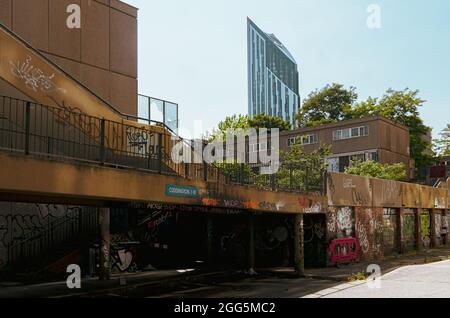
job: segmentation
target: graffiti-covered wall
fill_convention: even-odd
[[[92,212],[90,208],[70,206],[42,204],[14,203],[0,202],[0,268],[4,267],[10,262],[17,260],[18,254],[23,246],[22,242],[33,243],[33,238],[38,237],[48,229],[54,229],[52,236],[53,240],[43,240],[43,242],[38,242],[36,249],[37,256],[43,249],[56,245],[64,240],[69,239],[68,234],[76,234],[75,231],[84,230],[88,231],[97,227],[96,219],[91,217],[93,214],[85,212]],[[79,217],[82,213],[87,216],[81,224]]]

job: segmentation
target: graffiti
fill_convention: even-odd
[[[150,231],[154,231],[161,225],[166,223],[172,218],[173,214],[170,212],[166,212],[159,215],[153,216],[152,215],[152,220],[150,220],[147,224],[147,226]]]
[[[353,184],[353,180],[351,179],[344,179],[343,182],[343,188],[346,189],[352,189],[356,188],[356,185]]]
[[[249,202],[244,202],[243,205],[244,208],[247,209],[253,210],[258,209],[258,203],[253,201],[247,201]]]
[[[134,261],[134,256],[133,252],[127,249],[117,249],[114,247],[112,247],[113,252],[112,250],[111,256],[112,264],[111,268],[113,269],[117,269],[121,272],[124,272],[129,271],[132,269],[132,265],[135,265],[133,261]]]
[[[32,64],[32,58],[28,57],[25,62],[15,61],[17,62],[10,61],[11,69],[11,73],[16,77],[22,80],[27,88],[32,90],[35,92],[41,91],[42,92],[51,93],[57,91],[64,93],[66,93],[66,90],[58,87],[56,85],[53,81],[55,76],[55,73],[49,76],[45,75],[43,71]]]
[[[337,225],[337,228],[339,232],[343,232],[345,236],[351,236],[353,233],[354,218],[352,209],[349,207],[345,207],[338,210],[336,221]]]
[[[329,234],[330,237],[334,237],[336,233],[336,223],[337,221],[335,212],[332,212],[327,214],[327,230]]]
[[[368,204],[367,199],[360,193],[355,189],[352,189],[352,199],[355,204],[362,206],[367,206]]]
[[[306,208],[304,209],[304,213],[319,213],[323,211],[323,208],[321,203],[316,203],[311,206],[312,207]]]
[[[147,147],[149,143],[150,137],[154,136],[153,135],[144,130],[133,128],[135,127],[128,127],[126,130],[126,134],[129,146],[132,148],[138,148],[138,152],[142,154],[146,154],[148,148]]]
[[[314,233],[317,238],[322,239],[325,237],[325,230],[322,225],[321,223],[317,223],[315,224],[314,225]]]
[[[79,212],[80,208],[78,207],[69,207],[54,205],[48,205],[38,204],[31,207],[30,212],[26,213],[0,214],[0,245],[6,248],[10,247],[19,242],[36,233],[41,231],[51,225],[52,220],[67,216],[70,220],[71,215],[77,215],[73,212]]]
[[[370,245],[368,235],[366,230],[362,222],[358,222],[357,224],[357,228],[356,228],[360,246],[363,253],[368,253],[370,249]]]
[[[206,206],[215,206],[213,207],[219,206],[220,203],[219,200],[215,199],[207,198],[203,198],[202,200],[202,204]]]
[[[280,209],[277,206],[277,204],[269,202],[263,201],[264,202],[260,202],[259,207],[264,210],[277,211]]]
[[[181,205],[163,204],[155,203],[151,203],[146,206],[146,210],[147,209],[155,211],[162,211],[162,210],[166,211],[170,211],[175,212],[173,211],[182,212],[191,212],[206,213],[210,210],[206,207],[191,206]]]
[[[224,206],[228,208],[239,208],[241,207],[241,203],[239,201],[233,200],[224,200]]]
[[[230,262],[234,263],[242,261],[247,256],[247,251],[243,242],[245,235],[246,230],[246,226],[241,224],[234,226],[232,230],[227,232],[220,236],[219,243],[220,241],[220,248],[222,252]]]

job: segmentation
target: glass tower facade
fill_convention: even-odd
[[[260,29],[248,18],[248,66],[249,108],[248,110],[250,117],[260,114],[279,117],[291,123],[293,128],[297,127],[295,116],[299,109],[300,102],[299,89],[299,76],[297,63],[293,57],[280,41],[272,34],[267,34]]]

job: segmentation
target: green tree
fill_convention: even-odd
[[[300,143],[300,138],[297,138],[296,142],[290,147],[289,151],[281,152],[281,160],[282,164],[277,177],[279,186],[283,188],[289,188],[291,184],[291,172],[292,174],[293,189],[319,189],[322,184],[323,173],[327,167],[325,160],[325,158],[331,154],[331,146],[323,144],[320,145],[318,149],[308,153],[304,151],[304,146]]]
[[[448,124],[446,128],[440,133],[440,139],[436,140],[434,145],[435,151],[439,156],[450,156],[450,124]]]
[[[352,161],[350,166],[345,171],[345,173],[355,175],[371,177],[375,178],[391,180],[398,181],[406,181],[408,178],[406,167],[404,163],[400,163],[391,165],[387,164],[382,164],[378,162],[372,161]]]
[[[215,142],[225,141],[227,136],[227,132],[230,130],[236,130],[240,129],[245,130],[250,129],[249,116],[245,115],[236,115],[228,116],[222,121],[218,124],[218,128],[213,130],[213,132],[206,138],[210,142],[217,141]]]
[[[358,97],[353,86],[346,90],[343,85],[334,83],[323,88],[323,89],[312,92],[304,101],[301,109],[297,116],[300,127],[313,126],[340,121],[346,118],[348,112],[356,101]]]
[[[409,128],[410,134],[410,154],[412,159],[414,159],[416,167],[416,173],[423,175],[425,168],[434,163],[431,143],[424,138],[430,133],[431,129],[425,125],[420,116],[419,108],[423,106],[426,101],[419,97],[419,90],[414,90],[406,89],[402,91],[397,91],[389,89],[381,99],[376,99],[370,98],[366,101],[356,105],[349,110],[347,118],[360,118],[374,116],[382,116],[392,120]]]
[[[267,116],[269,115],[264,114],[260,114],[255,116],[251,119],[249,119],[249,126],[256,129],[263,128],[270,129],[277,128],[281,131],[291,130],[291,124],[288,122],[279,117]]]

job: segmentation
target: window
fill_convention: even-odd
[[[358,127],[340,130],[334,131],[333,134],[333,140],[337,141],[338,140],[343,140],[347,139],[356,138],[367,136],[369,135],[369,127],[367,126],[361,126],[363,127]]]
[[[270,142],[269,144],[266,142],[262,142],[264,143],[254,144],[250,144],[249,147],[249,152],[252,153],[264,151],[267,151],[269,149],[270,145]]]
[[[298,139],[301,145],[308,145],[315,144],[318,142],[318,138],[317,134],[313,134],[309,135],[305,135],[305,136],[289,138],[287,141],[288,148],[295,144]]]

